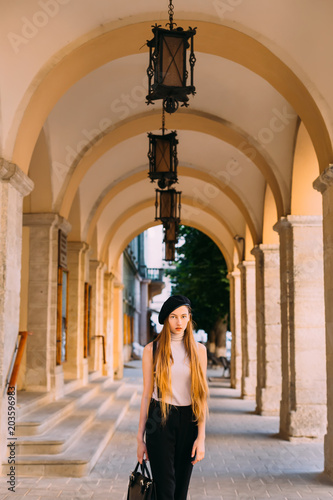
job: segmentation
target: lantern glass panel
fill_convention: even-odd
[[[168,172],[171,170],[170,167],[170,142],[165,140],[157,139],[156,142],[156,149],[155,158],[156,172]]]
[[[165,240],[168,241],[176,241],[177,239],[177,225],[175,220],[170,220],[166,227],[165,228]]]
[[[184,71],[185,48],[184,46],[188,42],[183,38],[165,35],[163,36],[162,51],[162,59],[161,63],[162,83],[167,86],[174,87],[181,87],[186,85]]]
[[[175,243],[173,242],[167,241],[165,244],[165,260],[167,261],[171,261],[175,260]]]
[[[164,191],[160,193],[160,217],[161,219],[165,218],[169,218],[174,216],[173,211],[173,192],[172,190]]]

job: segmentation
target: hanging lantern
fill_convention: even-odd
[[[156,197],[155,208],[156,206],[155,220],[161,220],[163,224],[167,224],[171,219],[177,220],[178,224],[180,222],[181,200],[181,192],[177,192],[175,189],[161,190],[156,189]]]
[[[177,154],[177,148],[178,140],[176,139],[177,135],[175,131],[168,134],[164,134],[164,128],[163,130],[163,135],[155,135],[151,133],[148,134],[149,140],[149,150],[148,154],[149,162],[149,176],[152,182],[157,180],[159,188],[163,189],[177,182],[177,167],[178,163]]]
[[[169,113],[173,113],[179,108],[179,101],[184,106],[188,106],[188,94],[195,94],[195,88],[193,82],[193,72],[196,59],[193,50],[193,39],[196,32],[196,28],[189,28],[186,32],[180,27],[174,29],[172,0],[170,0],[169,7],[169,29],[165,29],[156,23],[152,30],[154,38],[146,43],[150,50],[149,55],[149,65],[147,70],[148,80],[148,88],[147,103],[149,104],[156,100],[162,99],[164,108]],[[189,61],[190,69],[188,73],[187,66],[186,55],[187,49],[190,49]],[[190,85],[187,85],[187,79],[190,71]]]
[[[164,241],[167,242],[173,242],[177,243],[179,226],[179,223],[177,219],[169,219],[168,221],[164,223]]]
[[[171,241],[166,241],[165,244],[165,256],[164,260],[167,261],[174,261],[175,259],[175,242]]]

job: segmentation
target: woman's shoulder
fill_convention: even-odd
[[[196,341],[197,346],[199,354],[200,353],[206,353],[207,349],[206,351],[206,346],[200,342]]]
[[[144,350],[144,352],[149,353],[151,353],[153,349],[153,342],[149,342],[149,343],[145,345]]]

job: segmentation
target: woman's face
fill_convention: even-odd
[[[173,311],[168,317],[170,329],[172,333],[176,334],[180,334],[184,333],[185,330],[187,325],[190,318],[189,311],[187,307],[188,306],[181,306]]]

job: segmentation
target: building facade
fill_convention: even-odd
[[[87,384],[91,372],[121,379],[127,340],[140,332],[137,300],[139,285],[142,297],[149,297],[147,277],[127,286],[123,279],[133,263],[123,252],[134,238],[154,224],[154,186],[147,180],[147,133],[161,128],[161,105],[146,106],[148,49],[145,44],[155,23],[163,25],[168,21],[166,1],[114,2],[107,0],[27,0],[18,4],[2,2],[1,8],[0,169],[0,383],[2,388],[0,433],[1,455],[5,461],[8,399],[6,389],[19,332],[29,332],[17,388],[46,394],[57,401],[68,383]],[[232,384],[241,388],[243,398],[256,398],[258,414],[279,414],[281,436],[288,440],[325,439],[325,472],[333,478],[333,146],[333,115],[331,22],[333,3],[324,0],[266,1],[219,0],[190,2],[179,0],[175,6],[175,21],[185,29],[195,26],[195,77],[196,95],[191,96],[189,105],[166,117],[166,127],[179,133],[179,188],[182,192],[182,222],[202,230],[217,243],[227,262],[231,284]]]

